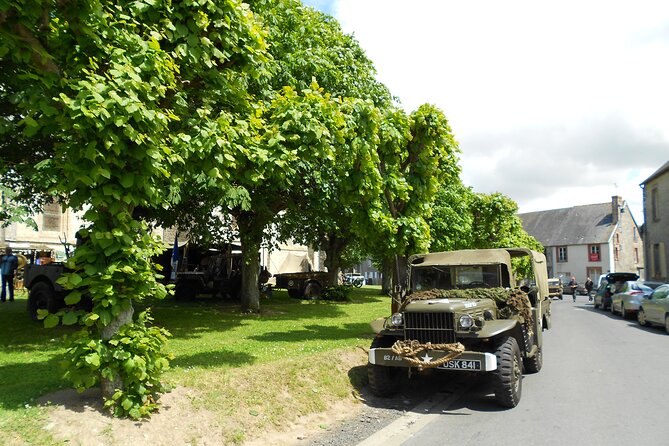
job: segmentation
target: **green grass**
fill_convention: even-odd
[[[279,425],[288,418],[323,410],[333,398],[346,398],[362,378],[359,370],[347,370],[341,356],[360,347],[368,348],[372,335],[369,322],[388,313],[390,308],[389,298],[380,296],[378,286],[352,290],[352,302],[302,301],[289,298],[285,292],[275,290],[272,299],[262,299],[260,315],[241,313],[238,303],[206,298],[184,303],[171,300],[150,302],[155,323],[168,329],[173,335],[166,348],[176,356],[164,381],[174,386],[186,386],[197,390],[200,396],[192,402],[195,406],[215,413],[223,426],[234,417],[229,436],[230,442],[242,442],[247,430]],[[47,410],[36,406],[36,399],[49,392],[68,386],[60,377],[64,336],[75,331],[67,327],[47,329],[29,319],[26,310],[26,296],[19,293],[16,302],[0,304],[0,438],[10,439],[9,443],[45,444],[54,443],[42,428]],[[245,421],[240,419],[240,411],[252,415]]]

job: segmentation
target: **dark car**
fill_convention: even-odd
[[[601,281],[601,284],[596,293],[594,299],[594,307],[603,309],[604,310],[610,309],[612,295],[616,293],[627,281],[636,281],[639,277],[636,273],[624,272],[620,272],[618,273],[610,273],[606,275],[605,279]]]
[[[577,296],[578,295],[584,296],[588,295],[588,293],[586,289],[583,285],[579,284],[577,284],[577,286],[575,290]],[[567,285],[563,287],[563,294],[568,295],[572,295],[574,294],[570,286]]]

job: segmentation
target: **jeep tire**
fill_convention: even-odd
[[[495,353],[497,360],[497,369],[493,374],[493,384],[496,402],[504,407],[511,408],[516,407],[520,400],[522,389],[522,363],[520,351],[518,344],[515,338],[511,337],[505,337],[499,345]]]
[[[367,367],[368,380],[371,391],[377,396],[384,397],[390,397],[397,393],[399,387],[402,368],[376,365],[370,363]],[[397,339],[390,337],[381,337],[374,340],[370,348],[387,347],[392,346]]]

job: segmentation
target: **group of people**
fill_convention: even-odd
[[[2,303],[6,302],[8,296],[10,302],[14,302],[14,279],[16,271],[18,267],[18,257],[14,255],[11,248],[7,247],[5,250],[5,254],[0,259],[0,269],[2,277],[2,290],[0,296],[0,302]]]
[[[576,297],[578,285],[576,278],[572,276],[570,281],[568,284],[573,298],[573,302],[576,302]],[[587,277],[584,287],[586,290],[588,297],[589,295],[589,300],[592,300],[591,292],[593,291],[594,284],[590,277]]]

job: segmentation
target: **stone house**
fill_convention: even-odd
[[[669,282],[669,275],[667,267],[669,263],[669,251],[667,247],[669,243],[669,160],[641,184],[643,191],[644,229],[644,248],[647,280]]]
[[[572,275],[582,285],[589,276],[596,284],[600,276],[612,272],[636,272],[642,279],[644,275],[644,265],[643,244],[638,226],[632,215],[626,202],[619,196],[613,196],[611,202],[519,214],[525,231],[544,245],[549,277],[561,277],[563,282],[568,282]]]
[[[74,248],[76,241],[75,235],[82,225],[81,213],[76,213],[68,209],[63,211],[58,203],[45,205],[41,214],[33,216],[33,220],[37,226],[36,230],[27,224],[19,223],[12,223],[8,226],[0,228],[0,247],[8,246],[12,248],[15,253],[19,253],[31,258],[45,256],[60,261],[65,259],[65,245],[70,249]]]

